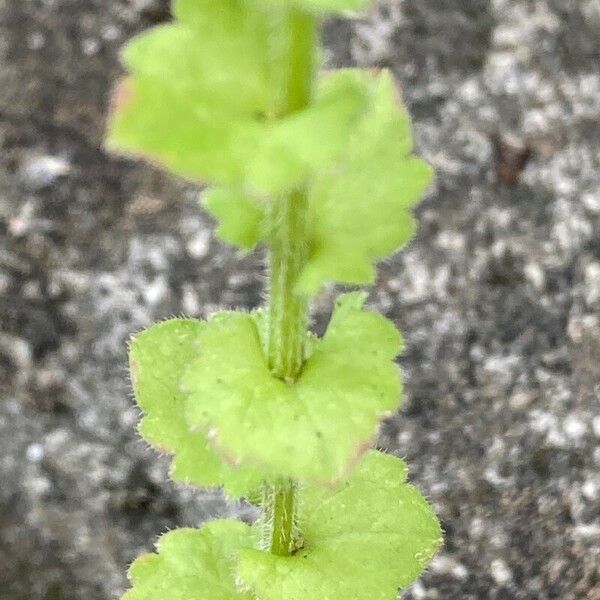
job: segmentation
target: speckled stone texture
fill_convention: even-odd
[[[421,227],[416,241],[384,265],[370,300],[405,331],[406,394],[402,411],[383,425],[379,446],[408,459],[413,480],[434,503],[446,530],[446,545],[423,579],[404,594],[410,599],[600,599],[600,3],[596,0],[409,0],[384,3],[363,18],[334,19],[324,27],[328,66],[391,67],[414,118],[417,151],[436,167],[438,179],[417,211]],[[225,502],[219,493],[188,490],[167,481],[165,460],[159,460],[135,437],[136,414],[127,379],[125,342],[132,333],[172,314],[206,315],[218,307],[258,305],[264,280],[261,256],[242,256],[214,241],[210,221],[198,208],[194,190],[142,164],[108,156],[101,145],[110,85],[120,73],[116,51],[132,33],[169,17],[166,5],[152,0],[0,0],[0,600],[103,600],[117,597],[124,590],[126,565],[168,527],[195,524],[215,515],[253,516],[246,506]],[[315,328],[323,329],[332,295],[328,290],[315,301]]]

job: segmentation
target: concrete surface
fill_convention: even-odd
[[[332,19],[324,29],[328,65],[389,66],[397,76],[415,122],[416,149],[437,168],[438,180],[417,211],[421,227],[416,241],[384,265],[370,301],[396,321],[405,333],[406,396],[401,413],[383,425],[379,446],[407,458],[413,480],[433,502],[446,528],[446,546],[423,579],[404,595],[412,599],[600,599],[600,3],[596,0],[409,0],[383,3],[364,18]],[[205,315],[220,306],[257,306],[263,281],[262,256],[240,256],[213,239],[210,219],[196,206],[195,191],[147,166],[105,155],[102,139],[109,89],[120,72],[116,51],[136,31],[169,17],[165,5],[151,0],[0,0],[0,600],[102,600],[117,597],[124,588],[126,565],[168,527],[196,524],[214,515],[251,515],[247,506],[226,503],[218,492],[200,492],[175,486],[166,478],[166,466],[135,437],[136,414],[127,380],[125,342],[132,333],[172,314]],[[315,328],[323,328],[332,296],[327,291],[315,302]]]

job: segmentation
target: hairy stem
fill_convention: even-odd
[[[296,512],[297,492],[293,480],[275,485],[265,485],[263,493],[263,506],[266,512],[264,536],[263,542],[265,547],[273,554],[281,556],[291,555],[295,549],[302,544],[298,544],[299,533],[296,522]]]
[[[307,299],[295,293],[294,287],[301,270],[306,261],[307,248],[306,243],[306,194],[302,191],[297,191],[276,201],[271,209],[270,276],[268,358],[271,371],[278,377],[290,383],[294,381],[301,369],[304,357],[304,346],[307,322]]]
[[[306,299],[295,292],[295,285],[301,270],[307,259],[307,199],[305,190],[300,189],[273,201],[270,213],[270,256],[268,362],[273,375],[291,384],[297,378],[304,360],[304,348],[306,335],[308,306]],[[291,8],[286,18],[290,39],[288,50],[288,72],[285,103],[282,113],[289,114],[306,107],[311,99],[315,64],[316,22],[313,15]],[[266,486],[263,503],[265,526],[264,544],[272,554],[289,555],[297,548],[299,535],[296,516],[297,502],[296,484],[292,481],[284,481]]]

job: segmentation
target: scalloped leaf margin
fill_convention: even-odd
[[[197,182],[208,181],[252,189],[255,193],[278,194],[297,185],[312,172],[335,158],[343,148],[352,124],[365,107],[368,91],[364,74],[352,69],[335,71],[319,79],[313,102],[303,110],[276,118],[282,111],[280,92],[285,87],[279,76],[284,70],[273,47],[285,47],[289,31],[270,3],[241,0],[180,0],[175,6],[176,21],[155,27],[133,39],[123,51],[123,60],[130,74],[116,90],[109,122],[107,145],[113,150],[145,157],[178,175]]]
[[[227,520],[217,520],[208,523],[200,529],[181,528],[163,535],[157,543],[157,553],[144,555],[135,560],[128,573],[133,586],[123,595],[122,600],[208,600],[251,600],[255,598],[253,594],[239,591],[235,582],[235,560],[240,549],[253,547],[255,543],[255,535],[249,526],[240,522]]]
[[[130,371],[136,400],[144,415],[139,426],[140,435],[154,448],[174,455],[170,473],[174,480],[201,487],[222,486],[231,495],[235,497],[252,495],[253,490],[262,482],[262,475],[254,469],[230,465],[214,452],[203,433],[190,431],[184,417],[185,398],[180,386],[183,374],[189,363],[196,359],[200,351],[200,336],[205,323],[194,319],[172,319],[157,324],[134,337],[129,347]]]
[[[299,519],[305,539],[305,547],[292,556],[282,557],[252,549],[241,550],[238,575],[261,600],[322,600],[326,598],[352,600],[395,600],[398,589],[406,587],[422,573],[442,543],[442,532],[437,517],[417,489],[406,482],[407,468],[402,460],[371,450],[344,486],[334,493],[312,485],[303,490]]]
[[[406,244],[414,234],[416,224],[411,211],[433,179],[432,169],[421,159],[411,154],[413,146],[409,115],[400,103],[392,74],[383,70],[371,83],[371,96],[369,108],[355,124],[342,153],[334,163],[315,173],[308,191],[309,253],[309,257],[297,285],[299,291],[308,295],[315,293],[323,284],[329,281],[362,285],[372,283],[375,276],[375,264]],[[227,212],[208,201],[207,208],[219,221],[224,241],[249,248],[267,239],[266,229],[257,227],[257,223],[265,223],[266,202],[247,194],[235,203],[231,194]],[[227,231],[236,228],[236,236],[227,235]],[[222,197],[226,194],[222,189],[219,193]]]
[[[182,383],[186,394],[185,417],[189,427],[205,431],[215,450],[242,464],[253,464],[272,477],[282,476],[325,483],[343,480],[352,466],[370,446],[382,416],[398,407],[401,389],[400,373],[393,359],[401,351],[401,336],[392,323],[380,315],[363,309],[364,294],[352,293],[339,298],[324,338],[312,343],[312,353],[307,359],[297,381],[289,384],[271,375],[261,344],[260,333],[252,316],[241,313],[217,313],[206,325],[200,334],[201,353],[186,371]]]

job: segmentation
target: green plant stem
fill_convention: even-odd
[[[306,194],[302,191],[298,191],[278,199],[271,208],[270,273],[268,356],[270,368],[274,375],[283,380],[292,383],[299,373],[303,363],[307,321],[307,299],[297,294],[294,289],[298,277],[307,259],[306,230]]]
[[[297,493],[295,483],[291,481],[282,482],[278,485],[265,485],[263,497],[263,506],[265,510],[265,540],[267,549],[273,554],[281,556],[290,555],[300,545],[297,540],[299,535],[296,520],[296,511]]]
[[[286,110],[288,114],[304,108],[310,103],[312,94],[315,66],[315,51],[317,39],[317,22],[314,16],[306,12],[291,8],[287,16],[288,28],[290,35],[288,73],[286,95]]]
[[[269,217],[270,223],[270,261],[268,359],[272,374],[291,384],[297,377],[303,365],[308,315],[308,304],[306,298],[297,294],[295,288],[298,277],[308,257],[307,230],[307,198],[305,190],[300,189],[273,201]],[[282,114],[290,114],[307,106],[311,99],[315,67],[316,21],[313,15],[291,8],[287,15],[287,26],[290,33],[287,64],[288,72],[285,103]],[[297,525],[296,508],[297,503],[295,482],[289,480],[266,486],[263,504],[265,524],[265,536],[264,543],[271,553],[278,555],[290,555],[298,546],[299,533]]]

